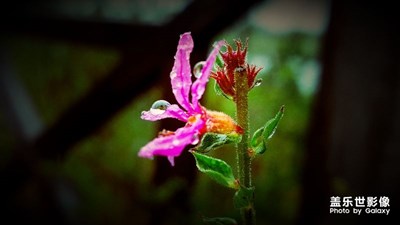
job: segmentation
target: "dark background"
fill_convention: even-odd
[[[201,224],[201,217],[228,216],[239,219],[238,213],[232,206],[232,191],[219,186],[197,171],[192,156],[186,152],[176,160],[176,167],[171,167],[163,157],[152,161],[137,157],[137,151],[163,128],[174,129],[183,125],[173,119],[155,123],[139,120],[140,112],[148,109],[155,100],[162,98],[174,103],[168,76],[171,69],[179,35],[191,30],[195,45],[191,60],[192,65],[205,58],[215,40],[225,39],[232,44],[234,38],[249,39],[248,62],[264,68],[259,75],[263,80],[262,85],[254,89],[250,96],[251,127],[253,131],[264,124],[284,103],[286,113],[266,153],[253,162],[258,224],[359,224],[384,223],[397,219],[399,198],[400,114],[399,17],[395,6],[387,1],[372,2],[342,1],[172,1],[93,1],[81,1],[1,2],[0,119],[0,172],[1,176],[2,224],[36,223],[49,224]],[[390,215],[363,215],[329,214],[330,196],[363,196],[390,197]],[[223,111],[234,116],[233,103],[214,93],[212,81],[202,101],[207,108]],[[211,153],[234,166],[235,160],[231,145]]]

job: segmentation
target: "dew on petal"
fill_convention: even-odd
[[[168,101],[162,100],[158,100],[154,102],[151,107],[152,109],[156,109],[165,110],[171,105]]]
[[[256,87],[260,86],[262,82],[262,78],[260,78],[256,80],[254,84],[254,87]]]
[[[156,100],[158,101],[154,102],[152,106],[151,105],[150,113],[154,115],[159,115],[163,114],[166,110],[171,104],[167,101],[163,100]]]
[[[151,108],[150,111],[151,114],[156,115],[154,116],[160,115],[164,113],[165,113],[166,110],[159,109],[155,109]]]
[[[191,144],[194,145],[198,144],[199,143],[199,139],[200,139],[198,134],[194,134],[193,136],[193,140]]]
[[[194,76],[197,78],[201,77],[202,73],[201,72],[205,64],[205,62],[203,61],[198,62],[195,66],[194,65],[193,72]]]

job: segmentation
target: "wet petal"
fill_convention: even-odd
[[[186,123],[189,117],[188,114],[184,111],[176,104],[173,104],[168,106],[165,110],[163,109],[154,109],[152,108],[148,111],[143,111],[141,115],[141,119],[146,120],[153,121],[160,120],[166,118],[174,118],[180,120]]]
[[[171,163],[171,165],[174,165],[174,157],[179,156],[186,146],[192,144],[197,144],[199,140],[199,136],[198,135],[201,129],[205,126],[205,122],[199,116],[194,123],[181,128],[177,129],[175,133],[171,135],[165,136],[160,136],[156,138],[143,147],[139,152],[139,157],[152,158],[155,156],[166,156]]]
[[[192,104],[195,110],[195,111],[200,112],[201,110],[201,106],[199,105],[199,101],[204,93],[206,85],[209,79],[210,74],[214,64],[216,57],[219,52],[219,50],[224,43],[223,41],[219,41],[214,45],[214,49],[213,49],[204,65],[203,69],[201,70],[201,74],[193,84],[191,91],[192,97]]]
[[[190,56],[193,48],[193,40],[190,33],[181,34],[175,57],[175,60],[173,68],[170,74],[172,89],[174,95],[178,103],[186,110],[191,111],[191,106],[189,100],[189,93],[192,82],[191,79]]]

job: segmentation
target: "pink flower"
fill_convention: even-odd
[[[163,100],[159,100],[155,102],[149,111],[142,111],[141,119],[154,121],[166,118],[174,118],[187,123],[185,125],[174,132],[168,131],[160,132],[159,136],[140,149],[139,156],[152,159],[155,155],[162,156],[166,156],[173,167],[174,163],[174,158],[180,155],[186,146],[197,144],[204,133],[208,132],[221,133],[241,132],[241,130],[229,116],[220,112],[209,111],[200,105],[199,101],[204,93],[215,60],[220,48],[224,43],[221,41],[217,42],[196,79],[193,83],[189,58],[193,48],[193,42],[190,32],[181,35],[177,49],[174,65],[170,74],[172,90],[178,104],[171,104]]]

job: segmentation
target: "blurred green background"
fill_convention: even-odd
[[[166,182],[156,183],[157,164],[167,159],[150,160],[137,157],[138,150],[157,135],[158,131],[164,128],[162,123],[140,120],[142,110],[148,110],[154,101],[165,98],[165,93],[171,92],[168,77],[164,77],[105,122],[96,131],[74,145],[63,158],[52,160],[43,160],[35,167],[41,176],[32,178],[19,190],[15,205],[21,205],[39,215],[45,215],[48,208],[42,200],[49,195],[68,224],[201,224],[201,217],[227,216],[240,220],[237,210],[233,208],[232,197],[234,192],[218,185],[200,172],[191,175],[194,180],[193,184],[181,176],[172,175]],[[208,46],[209,51],[213,41],[224,39],[232,44],[234,39],[249,39],[248,62],[263,68],[257,77],[263,78],[262,84],[251,91],[249,98],[251,133],[260,127],[278,111],[281,105],[286,105],[285,114],[265,154],[255,159],[252,166],[254,184],[256,188],[256,202],[257,220],[259,224],[294,224],[298,218],[302,188],[300,178],[304,163],[306,137],[311,117],[311,109],[318,90],[322,65],[320,60],[322,41],[329,18],[327,2],[266,1],[256,5],[242,18],[213,37]],[[32,118],[27,126],[33,129],[33,139],[49,127],[53,126],[68,108],[88,93],[117,66],[121,59],[121,53],[113,48],[98,48],[88,45],[57,40],[17,35],[2,36],[2,47],[7,50],[7,64],[15,76],[7,78],[23,90],[22,98],[29,102],[28,110],[22,116],[30,114]],[[143,24],[162,25],[175,15],[184,10],[191,1],[171,1],[167,4],[159,1],[144,2],[140,1],[88,1],[84,3],[61,1],[46,5],[48,14],[87,20],[96,18],[124,24],[133,21]],[[10,119],[8,106],[4,100],[0,114],[0,126],[2,130],[0,137],[0,168],[4,168],[12,159],[13,151],[20,147],[25,134]],[[234,117],[234,104],[223,97],[215,95],[213,79],[208,85],[201,103],[209,109],[225,112]],[[228,145],[209,154],[223,159],[236,168],[234,146]],[[338,178],[333,189],[344,194],[348,187]],[[184,211],[174,202],[185,189]],[[50,184],[50,191],[42,190],[42,180]],[[164,52],[172,61],[175,51]],[[180,33],[173,33],[174,38],[178,41]],[[195,50],[198,37],[194,35]],[[163,217],[155,218],[161,210]],[[145,47],[138,44],[136,48]]]

